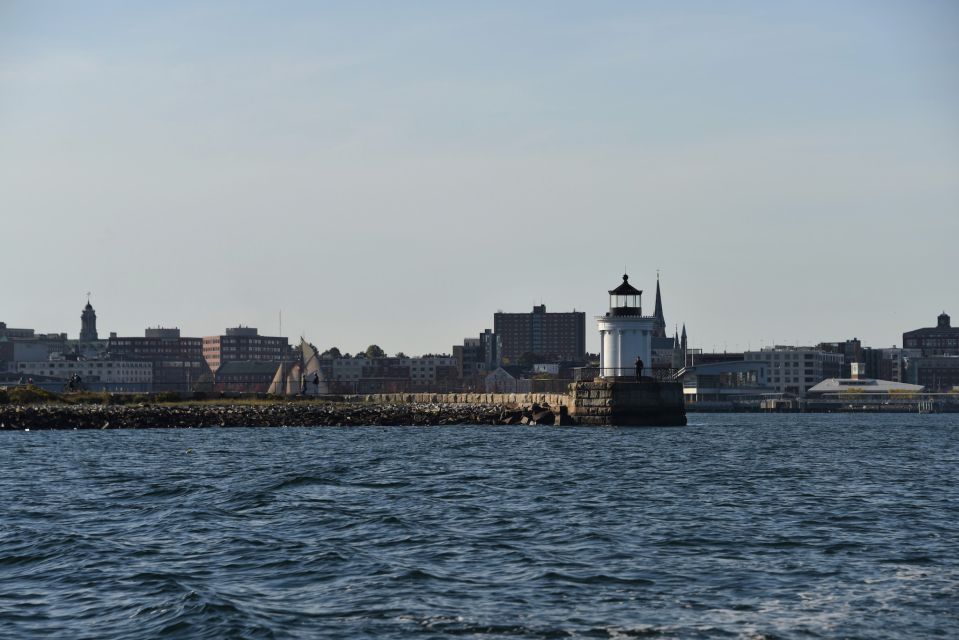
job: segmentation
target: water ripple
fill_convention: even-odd
[[[959,422],[950,416],[762,416],[693,415],[688,429],[522,429],[506,427],[250,429],[0,433],[0,481],[5,489],[0,515],[0,637],[146,638],[441,637],[508,638],[906,638],[954,635],[959,625],[959,477]]]

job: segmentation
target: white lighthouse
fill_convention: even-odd
[[[609,292],[610,300],[609,311],[603,316],[597,316],[597,323],[601,338],[600,357],[600,375],[605,378],[628,377],[635,377],[637,359],[641,359],[646,371],[651,367],[652,357],[652,338],[657,328],[657,318],[653,316],[643,316],[641,304],[642,291],[629,284],[627,275],[623,274],[623,283]]]

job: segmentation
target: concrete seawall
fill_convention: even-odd
[[[685,406],[680,383],[660,382],[649,379],[641,380],[598,380],[573,383],[568,393],[509,393],[381,394],[343,397],[348,401],[372,403],[436,403],[450,405],[460,404],[514,407],[547,406],[558,412],[562,407],[573,423],[594,425],[649,426],[681,426],[686,424]]]

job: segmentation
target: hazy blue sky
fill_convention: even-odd
[[[542,301],[551,310],[604,311],[625,264],[651,310],[656,269],[661,269],[667,323],[686,323],[694,346],[719,349],[860,337],[876,347],[900,344],[902,331],[931,324],[944,308],[959,322],[959,2],[261,2],[0,2],[0,254],[4,270],[0,318],[11,326],[77,333],[86,290],[92,291],[101,332],[141,335],[145,326],[179,326],[189,335],[211,335],[242,322],[274,335],[282,308],[284,333],[352,352],[376,341],[389,352],[439,352],[491,325],[494,311],[528,311]],[[594,320],[588,318],[588,349],[598,350]]]

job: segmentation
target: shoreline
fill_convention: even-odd
[[[33,430],[187,428],[247,427],[251,428],[327,426],[428,426],[451,425],[574,425],[564,412],[554,412],[547,405],[521,408],[498,404],[452,404],[432,403],[376,404],[372,403],[299,401],[244,404],[196,403],[125,405],[65,404],[0,405],[0,431]]]
[[[48,403],[22,405],[14,404],[0,405],[0,431],[98,429],[321,427],[348,426],[421,426],[462,425],[575,426],[583,423],[566,414],[564,406],[554,409],[547,404],[522,407],[508,404],[411,402],[403,403],[376,403],[357,401],[299,401],[289,402],[188,402],[153,404],[72,404]],[[687,407],[688,413],[817,414],[881,413],[916,414],[916,411],[874,410],[788,410],[766,411],[735,409],[697,411],[694,407]]]

